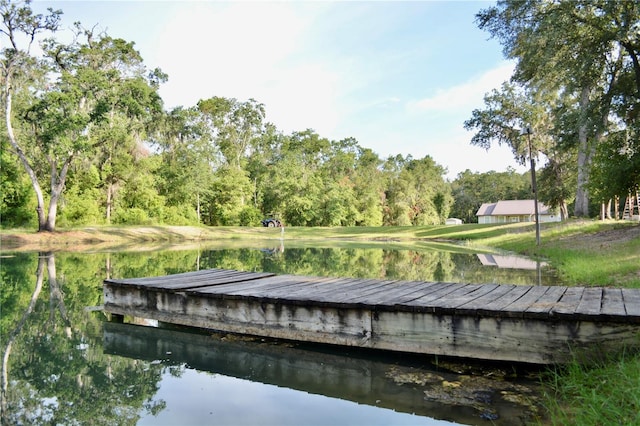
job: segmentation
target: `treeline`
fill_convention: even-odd
[[[165,110],[157,89],[168,77],[160,69],[148,70],[133,44],[76,24],[73,42],[63,42],[55,38],[63,12],[49,9],[46,15],[33,14],[28,2],[0,1],[2,20],[2,106],[5,119],[1,124],[0,226],[37,226],[40,231],[54,230],[57,224],[65,226],[91,224],[189,224],[257,226],[264,216],[274,215],[293,226],[365,226],[442,224],[447,217],[458,217],[467,222],[476,222],[475,213],[482,202],[532,198],[528,175],[513,171],[483,173],[463,172],[451,183],[445,179],[446,169],[428,156],[421,159],[400,155],[383,159],[354,139],[328,140],[310,129],[285,134],[266,120],[265,106],[256,101],[214,97],[200,100],[195,106]],[[532,149],[549,159],[540,173],[539,199],[568,215],[568,205],[576,201],[576,214],[582,216],[598,214],[583,205],[591,187],[599,202],[630,191],[638,181],[638,119],[630,112],[639,111],[631,53],[637,52],[638,39],[633,39],[620,60],[606,118],[626,118],[606,125],[589,117],[588,125],[581,121],[586,113],[580,100],[555,86],[557,99],[549,104],[531,78],[519,86],[505,85],[502,91],[487,95],[485,111],[474,111],[466,126],[478,131],[471,142],[488,147],[494,141],[511,144],[517,160],[527,162],[527,141],[519,134],[524,126],[533,126]],[[506,39],[500,29],[512,25],[507,12],[515,6],[508,4],[479,13],[481,26]],[[600,93],[594,89],[589,111],[594,113]],[[32,44],[41,39],[42,55],[32,55]],[[638,5],[623,10],[636,20]],[[613,48],[611,39],[603,40],[605,47]],[[589,131],[584,145],[581,130]],[[640,94],[640,66],[636,74]],[[520,50],[507,51],[514,58]],[[593,89],[607,82],[595,81]],[[604,154],[617,153],[611,160]]]

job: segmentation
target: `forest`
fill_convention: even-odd
[[[142,224],[259,226],[262,217],[277,216],[286,226],[402,226],[443,224],[449,216],[476,223],[475,213],[483,202],[532,198],[531,175],[514,171],[478,173],[467,169],[450,182],[446,177],[447,169],[428,155],[422,159],[400,154],[383,158],[354,138],[330,140],[308,128],[286,134],[265,119],[267,107],[257,100],[214,97],[200,99],[197,104],[166,110],[157,89],[170,77],[160,69],[147,69],[134,41],[122,40],[75,22],[72,42],[57,37],[64,12],[50,9],[47,14],[34,14],[29,1],[0,0],[2,49],[0,53],[3,120],[0,125],[0,227],[32,227],[42,231],[93,224]],[[512,79],[484,97],[484,107],[470,112],[464,126],[474,134],[469,143],[489,149],[495,144],[510,146],[517,162],[527,166],[533,157],[538,163],[538,199],[566,217],[613,216],[628,194],[638,191],[640,172],[640,3],[630,1],[578,0],[569,2],[502,1],[476,14],[477,25],[502,44],[505,57],[517,61]]]

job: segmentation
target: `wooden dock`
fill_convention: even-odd
[[[104,311],[116,315],[155,319],[163,322],[249,335],[415,353],[543,364],[567,362],[575,354],[591,356],[627,348],[640,348],[640,289],[596,288],[553,286],[480,285],[433,282],[300,276],[213,269],[158,277],[127,279],[108,279],[104,281]]]

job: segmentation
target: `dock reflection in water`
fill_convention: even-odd
[[[366,420],[363,416],[369,405],[371,418],[377,424],[391,423],[416,424],[444,424],[451,422],[468,425],[479,424],[514,425],[530,423],[541,409],[537,402],[540,390],[536,381],[506,380],[508,374],[498,368],[483,374],[473,374],[467,365],[455,364],[452,370],[459,370],[462,374],[455,373],[448,369],[433,369],[428,359],[386,353],[378,354],[350,349],[251,339],[232,335],[202,334],[173,329],[106,322],[103,331],[104,351],[108,354],[159,363],[167,367],[180,366],[184,368],[179,383],[183,385],[190,369],[276,386],[337,399],[315,424],[331,422],[359,424]],[[263,418],[251,405],[252,392],[248,390],[242,403],[238,402],[234,424],[252,423],[271,424],[275,421],[265,413]],[[305,412],[294,413],[287,401],[271,396],[273,404],[280,405],[290,418],[290,424],[313,423],[309,418],[310,402],[306,402]],[[357,403],[360,408],[354,418],[347,420],[345,410],[340,414],[334,410],[344,410],[343,400]],[[215,401],[223,400],[224,396],[217,393],[205,397],[211,404],[203,410],[216,416]],[[195,382],[191,395],[204,391],[206,384]],[[188,403],[190,395],[185,393],[180,404]],[[397,417],[384,419],[385,410]],[[280,413],[276,423],[287,423]],[[168,403],[166,410],[170,416],[173,409]],[[398,417],[399,413],[407,413],[406,417]],[[497,376],[497,380],[486,377]]]

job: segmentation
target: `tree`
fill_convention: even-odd
[[[41,77],[42,64],[31,55],[31,48],[37,37],[42,33],[53,32],[57,31],[62,12],[58,10],[48,9],[49,15],[34,14],[29,6],[30,1],[14,3],[7,0],[0,0],[0,14],[2,18],[2,26],[0,32],[10,42],[1,51],[2,92],[5,123],[9,142],[14,152],[18,157],[30,179],[36,195],[39,231],[52,230],[50,220],[45,214],[45,200],[32,161],[28,156],[23,147],[28,141],[28,136],[17,134],[14,130],[13,98],[17,93],[21,95],[29,90],[29,82],[33,83]],[[65,175],[69,164],[62,164],[61,175]],[[56,182],[52,180],[52,189],[57,189]],[[20,42],[25,42],[23,47]]]
[[[199,101],[197,107],[207,121],[214,142],[227,163],[237,169],[241,169],[246,157],[251,149],[254,141],[263,131],[263,122],[265,115],[264,105],[259,103],[253,99],[244,102],[240,102],[233,98],[214,97],[209,99]]]
[[[401,155],[387,159],[387,174],[391,172],[385,198],[385,224],[398,226],[417,225],[432,225],[444,223],[453,202],[450,186],[445,182],[443,177],[446,171],[443,167],[439,165],[428,155],[418,161],[409,156],[405,159]]]
[[[252,196],[254,192],[254,186],[251,182],[246,167],[247,160],[264,131],[264,106],[253,99],[244,102],[240,102],[233,98],[214,97],[209,99],[200,100],[197,106],[210,133],[210,140],[214,143],[216,152],[220,154],[220,167],[215,171],[216,177],[213,184],[212,194],[208,204],[211,208],[209,212],[211,223],[229,225],[242,223],[241,216],[246,217],[248,221],[257,216],[256,207],[251,205]]]
[[[565,135],[564,140],[577,147],[577,184],[575,210],[576,216],[584,216],[589,214],[589,175],[595,149],[610,129],[612,105],[624,80],[636,81],[631,96],[631,105],[637,104],[640,93],[640,65],[638,59],[640,42],[637,29],[640,12],[640,5],[636,2],[578,0],[569,2],[501,1],[498,5],[481,11],[477,16],[480,28],[487,30],[503,44],[505,56],[518,60],[513,80],[527,85],[536,91],[560,94],[573,114],[573,127],[564,129]]]
[[[371,149],[365,148],[360,148],[356,160],[355,172],[353,179],[355,185],[354,190],[356,194],[356,207],[360,214],[360,218],[356,225],[369,226],[381,226],[383,223],[383,210],[384,188],[385,182],[384,175],[380,169],[382,164],[381,159]]]
[[[166,75],[159,69],[154,70],[146,76],[142,75],[141,64],[134,64],[142,59],[133,49],[133,43],[127,44],[117,39],[114,48],[121,44],[124,52],[134,58],[130,66],[139,69],[139,74],[127,78],[117,77],[110,84],[112,92],[109,97],[109,110],[104,119],[93,130],[95,143],[98,149],[96,161],[102,176],[102,184],[105,195],[105,220],[109,224],[118,189],[128,175],[135,170],[135,163],[141,153],[145,152],[144,142],[148,135],[156,131],[157,124],[163,116],[162,109],[162,102],[157,92],[160,83],[166,81]],[[116,56],[118,52],[107,53],[105,64],[105,69],[109,72],[110,67],[120,68],[122,59],[116,58],[108,59],[108,56]],[[107,43],[111,41],[104,37],[100,42]]]
[[[483,98],[486,108],[482,110],[477,109],[472,112],[472,117],[463,124],[467,130],[477,130],[470,143],[489,149],[493,142],[510,147],[519,164],[525,165],[530,156],[537,157],[541,154],[548,160],[542,171],[542,179],[538,186],[539,200],[554,208],[559,208],[563,217],[567,217],[567,202],[573,199],[573,193],[569,190],[568,185],[575,182],[573,171],[576,167],[566,163],[575,157],[575,150],[570,143],[563,144],[563,133],[557,129],[564,128],[561,120],[567,118],[562,113],[562,103],[556,94],[550,94],[540,91],[536,92],[510,83],[504,83],[500,91],[494,90]],[[525,136],[522,131],[528,127],[532,133]],[[483,201],[507,199],[499,196],[498,198],[488,198]]]
[[[159,170],[160,180],[160,194],[166,197],[168,206],[188,206],[195,207],[199,222],[201,217],[201,199],[211,196],[211,187],[213,180],[215,150],[206,127],[203,122],[200,112],[194,107],[186,109],[179,107],[164,115],[154,142],[160,148],[162,157],[162,164]]]
[[[37,198],[39,231],[51,231],[55,229],[58,207],[72,162],[96,155],[96,150],[113,137],[113,131],[104,137],[104,127],[112,129],[118,118],[129,124],[154,110],[161,110],[161,101],[157,93],[160,71],[145,77],[141,58],[131,43],[101,35],[96,36],[93,31],[84,29],[79,23],[75,24],[75,39],[69,44],[62,44],[51,38],[43,42],[44,58],[39,62],[28,54],[30,46],[39,31],[57,29],[60,12],[53,12],[46,18],[32,13],[28,3],[21,7],[3,1],[1,5],[4,25],[3,34],[9,37],[11,47],[3,50],[3,69],[5,93],[5,112],[10,143],[30,178]],[[34,77],[24,79],[20,89],[33,95],[22,104],[20,115],[12,113],[11,100],[15,90],[12,80],[16,75],[15,67],[17,63],[26,64],[40,64],[39,70],[46,85],[37,87]],[[17,30],[31,35],[27,50],[19,50],[16,34]],[[13,124],[20,116],[24,121],[22,139],[16,139]],[[48,209],[40,182],[49,182]],[[125,124],[125,130],[135,130],[130,126]]]

